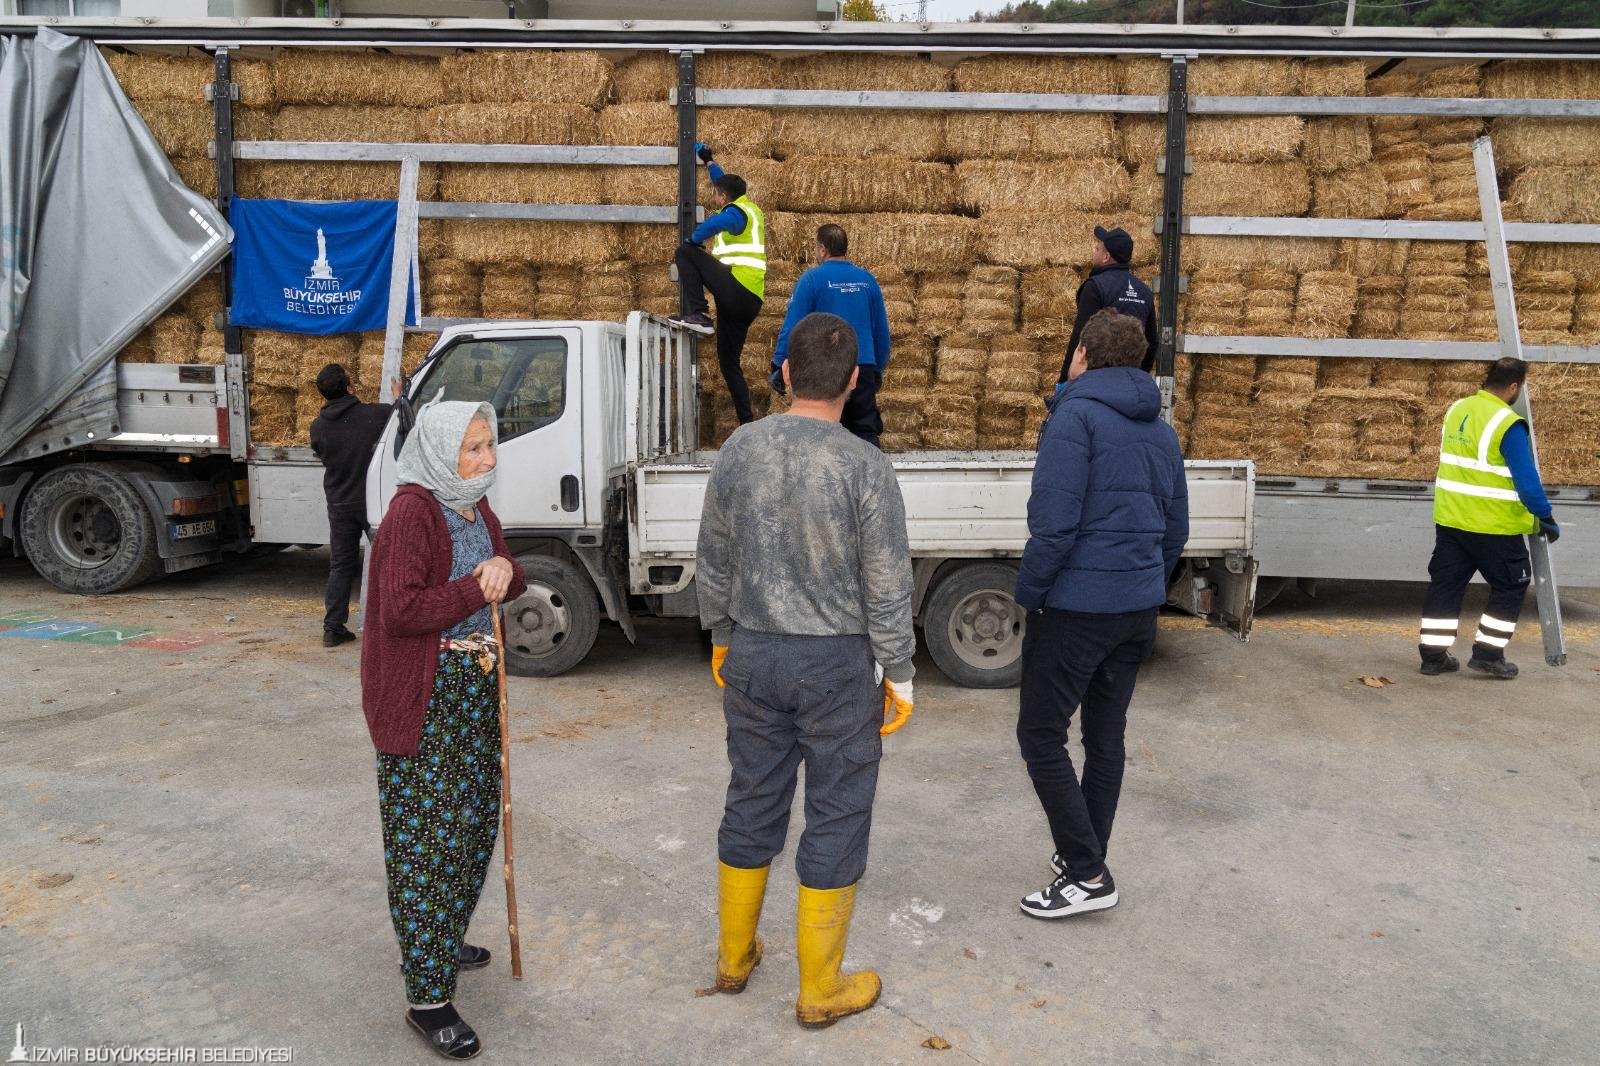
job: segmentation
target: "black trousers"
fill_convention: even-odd
[[[324,631],[331,631],[344,627],[348,621],[350,595],[360,577],[361,539],[368,531],[364,505],[355,507],[341,506],[329,506],[328,511],[330,530],[330,566],[325,598]]]
[[[1465,591],[1474,574],[1481,574],[1490,587],[1490,596],[1475,633],[1472,654],[1476,658],[1491,660],[1504,658],[1504,650],[1512,638],[1530,580],[1530,559],[1523,535],[1482,534],[1436,525],[1436,543],[1429,565],[1430,582],[1425,599],[1419,648],[1424,660],[1443,658],[1455,641]]]
[[[705,313],[709,309],[705,294],[708,290],[716,302],[716,342],[719,365],[733,401],[739,423],[744,424],[754,420],[749,388],[742,370],[740,359],[750,325],[759,314],[763,301],[736,279],[731,268],[717,261],[709,252],[695,245],[680,244],[675,256],[683,302],[689,313]]]
[[[1139,665],[1149,654],[1157,637],[1156,608],[1119,614],[1091,614],[1046,608],[1029,612],[1023,646],[1018,741],[1032,781],[1048,821],[1056,850],[1074,880],[1089,880],[1102,872],[1120,793],[1125,761],[1124,732]],[[1081,784],[1066,746],[1070,720],[1078,707],[1085,760]]]
[[[881,382],[881,373],[876,366],[860,365],[858,369],[857,384],[847,398],[840,423],[853,434],[875,446],[879,446],[883,425],[877,398]]]

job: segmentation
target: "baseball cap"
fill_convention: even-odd
[[[1122,227],[1108,228],[1097,225],[1094,230],[1095,237],[1104,244],[1109,254],[1120,263],[1129,263],[1133,253],[1133,239]]]

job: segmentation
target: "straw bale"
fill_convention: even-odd
[[[1420,73],[1419,95],[1431,97],[1453,97],[1472,98],[1481,95],[1482,71],[1479,64],[1469,62],[1434,66]]]
[[[1465,152],[1453,153],[1455,158],[1471,159],[1471,142],[1484,131],[1484,120],[1474,117],[1449,117],[1435,116],[1419,127],[1419,139],[1434,148],[1455,148]]]
[[[313,49],[284,49],[277,54],[273,67],[274,93],[279,104],[359,105],[363,104],[428,107],[446,98],[438,59],[430,57],[377,52]]]
[[[507,98],[534,101],[544,104],[576,104],[591,108],[603,107],[611,94],[611,62],[596,52],[509,49],[476,51],[444,56],[439,62],[446,98],[463,101],[493,101]]]
[[[774,153],[784,158],[825,155],[846,157],[893,156],[917,160],[937,160],[944,154],[944,117],[938,113],[795,109],[782,111],[773,119],[772,142]]]
[[[1359,167],[1371,161],[1373,146],[1370,130],[1366,119],[1318,118],[1306,121],[1301,159],[1315,174],[1327,174]]]
[[[1118,90],[1119,63],[1110,56],[1084,55],[1080,56],[985,56],[968,59],[956,64],[953,74],[954,89],[964,92],[1096,94],[1115,94]]]
[[[429,316],[458,318],[477,316],[481,311],[482,277],[473,265],[456,260],[442,259],[424,262],[420,279],[425,314]]]
[[[1317,175],[1314,179],[1312,215],[1316,217],[1370,219],[1382,218],[1388,210],[1390,199],[1390,188],[1388,180],[1381,168],[1371,164],[1324,175]]]
[[[886,429],[879,439],[880,448],[885,452],[894,453],[917,450],[921,444],[921,430],[905,432],[890,431]]]
[[[240,163],[236,168],[236,193],[244,197],[322,200],[394,199],[398,192],[399,166],[385,162],[314,162],[261,160]],[[419,167],[417,194],[420,199],[436,199],[439,169],[437,165],[425,163]]]
[[[1117,134],[1123,159],[1129,164],[1153,164],[1159,155],[1165,154],[1166,122],[1164,116],[1130,115],[1119,115],[1116,119]]]
[[[677,202],[678,176],[675,167],[638,166],[605,166],[592,168],[600,187],[599,202],[607,204],[661,206],[675,206]],[[659,229],[668,230],[668,226],[653,224]]]
[[[879,406],[883,416],[886,429],[898,432],[915,432],[921,429],[925,419],[923,407],[924,394],[922,390],[897,386],[879,391]]]
[[[180,303],[183,313],[196,322],[202,329],[214,326],[215,316],[224,309],[220,282],[216,274],[208,274],[188,290],[181,299]]]
[[[416,142],[428,112],[422,108],[391,106],[327,106],[294,105],[282,107],[272,118],[271,137],[278,140],[331,141],[369,141],[395,143]]]
[[[1295,332],[1299,336],[1323,338],[1348,337],[1355,314],[1358,286],[1354,275],[1336,271],[1318,271],[1302,274],[1297,289],[1293,319]]]
[[[675,227],[664,224],[631,223],[620,225],[622,254],[626,258],[635,262],[653,262],[663,264],[662,269],[671,262],[678,241]]]
[[[620,228],[615,224],[575,223],[515,220],[488,224],[478,220],[446,220],[445,241],[452,257],[475,263],[521,263],[575,266],[589,265],[617,258],[621,244]]]
[[[1600,99],[1600,69],[1591,61],[1512,60],[1494,63],[1483,75],[1483,95],[1489,97],[1512,98],[1551,98]]]
[[[987,368],[989,357],[988,348],[984,338],[973,334],[961,333],[948,336],[940,341],[935,361],[936,377],[943,382],[946,372],[981,371]]]
[[[765,157],[773,150],[773,116],[769,110],[752,108],[708,108],[698,112],[698,135],[703,142],[710,144],[719,155]]]
[[[104,51],[103,55],[124,92],[142,109],[146,101],[200,102],[204,107],[206,87],[214,81],[214,64],[211,57],[154,55]],[[258,61],[234,59],[231,72],[233,80],[239,89],[238,108],[269,108],[275,104],[270,64]]]
[[[1130,185],[1128,173],[1120,163],[1106,160],[1087,161],[1069,167],[984,160],[969,160],[956,165],[956,177],[960,187],[960,203],[968,209],[980,212],[1001,212],[1023,209],[1084,213],[1119,209],[1127,205]]]
[[[1305,131],[1305,120],[1296,116],[1228,116],[1196,118],[1190,125],[1186,147],[1188,154],[1196,160],[1250,163],[1293,159],[1301,152]]]
[[[1304,215],[1311,205],[1311,185],[1307,168],[1297,161],[1266,163],[1240,163],[1196,160],[1192,174],[1184,186],[1185,212],[1200,215],[1259,215],[1279,217]]]
[[[207,155],[208,147],[214,136],[214,117],[210,108],[203,103],[159,101],[140,103],[138,110],[162,151],[170,157],[201,157]]]
[[[1466,269],[1468,254],[1468,242],[1421,240],[1412,242],[1408,258],[1407,275],[1427,274],[1462,275]]]
[[[203,196],[215,198],[217,194],[217,179],[214,161],[207,158],[171,159],[170,161],[178,176],[184,185]]]
[[[1191,94],[1222,96],[1282,96],[1294,94],[1301,81],[1300,61],[1271,57],[1235,57],[1221,58],[1203,57],[1189,62],[1188,89]],[[1166,81],[1163,62],[1162,88],[1158,91],[1164,92]]]
[[[536,294],[533,305],[535,318],[561,321],[581,319],[582,315],[580,298],[574,295],[548,294],[540,292]]]
[[[536,284],[538,292],[542,295],[576,297],[582,293],[584,284],[582,273],[579,268],[566,266],[542,266],[536,272]]]
[[[151,361],[166,364],[191,363],[199,344],[200,326],[184,313],[167,313],[158,316],[147,329],[151,346]]]
[[[990,159],[1105,158],[1116,156],[1118,144],[1113,117],[1107,114],[976,112],[953,111],[944,117],[944,149],[952,157],[959,159],[986,158]]]
[[[1293,321],[1293,309],[1289,307],[1259,306],[1246,306],[1243,322],[1243,332],[1247,335],[1275,336],[1287,333]]]
[[[1426,148],[1420,141],[1401,144],[1375,152],[1374,163],[1383,173],[1389,185],[1389,201],[1387,214],[1399,215],[1432,202],[1433,197],[1431,177]]]
[[[609,202],[603,183],[603,172],[628,168],[579,167],[552,165],[460,164],[442,164],[439,182],[439,198],[448,202],[508,202],[538,204],[595,204]],[[478,224],[492,227],[494,223],[482,222]]]
[[[1078,271],[1064,268],[1047,268],[1024,271],[1020,279],[1021,316],[1025,332],[1034,337],[1042,333],[1059,333],[1068,330],[1076,314],[1076,291],[1079,284]]]
[[[1593,167],[1540,166],[1528,168],[1512,182],[1508,199],[1524,221],[1586,223],[1600,221],[1600,181]]]
[[[858,159],[823,157],[809,157],[803,160],[792,160],[783,166],[775,202],[780,209],[799,211],[862,211],[885,210],[944,213],[954,209],[956,193],[953,171],[948,165],[877,157]]]
[[[248,349],[251,384],[265,387],[298,389],[313,381],[318,371],[329,362],[350,365],[356,352],[356,337],[346,334],[321,336],[283,333],[271,331],[251,331]]]
[[[1412,243],[1407,240],[1381,239],[1351,239],[1342,241],[1338,267],[1361,278],[1402,275],[1406,270]]]
[[[632,267],[627,261],[618,260],[597,265],[580,273],[580,293],[587,298],[594,299],[605,297],[631,301],[634,295],[634,285]]]
[[[1349,399],[1339,390],[1353,390],[1357,393],[1369,387],[1373,379],[1374,360],[1363,358],[1338,358],[1319,360],[1319,399]]]
[[[1298,91],[1301,96],[1363,96],[1367,94],[1367,74],[1366,61],[1359,59],[1339,59],[1329,60],[1307,59],[1300,65]]]
[[[1186,238],[1182,246],[1185,262],[1193,268],[1214,267],[1237,270],[1253,269],[1263,263],[1272,263],[1279,269],[1297,272],[1334,269],[1337,265],[1341,248],[1339,241],[1330,239],[1242,237],[1199,235]]]
[[[980,229],[977,220],[947,215],[903,213],[870,213],[853,216],[849,221],[851,259],[872,270],[886,265],[917,272],[946,272],[960,269],[977,258]],[[837,220],[835,216],[786,214],[770,219],[769,255],[776,243],[780,259],[797,260],[809,255],[817,226]]]
[[[1121,226],[1134,238],[1134,254],[1130,264],[1135,270],[1152,265],[1158,259],[1160,244],[1151,231],[1151,217],[1128,212],[1065,213],[1039,210],[994,212],[979,219],[981,233],[980,252],[988,262],[1017,267],[1064,266],[1085,266],[1090,260],[1095,239],[1092,232],[1097,225]],[[1040,240],[1040,233],[1050,233],[1050,240]]]
[[[1270,269],[1254,269],[1244,271],[1241,279],[1252,301],[1264,290],[1280,290],[1289,294],[1289,298],[1283,303],[1285,307],[1293,304],[1293,295],[1297,282],[1297,275],[1292,272]]]
[[[599,112],[597,122],[600,143],[607,145],[675,145],[677,138],[677,121],[675,108],[665,102],[650,101],[614,104]]]
[[[611,73],[613,96],[619,103],[665,102],[677,79],[677,61],[675,56],[665,52],[642,52],[626,60],[614,63]]]
[[[250,418],[251,438],[255,443],[263,445],[285,446],[289,444],[294,435],[296,389],[290,388],[257,387],[250,390]]]
[[[481,286],[481,314],[493,318],[514,318],[530,316],[533,312],[536,290],[534,274],[531,269],[520,264],[491,264],[484,268]]]
[[[1452,221],[1475,220],[1481,217],[1481,206],[1476,194],[1469,197],[1459,197],[1443,198],[1407,211],[1404,217],[1410,220],[1437,221]],[[1439,188],[1435,185],[1435,194],[1439,194]]]
[[[707,88],[748,89],[767,89],[780,87],[780,65],[767,54],[711,51],[696,56],[696,85]]]
[[[924,59],[906,55],[887,55],[879,53],[829,51],[781,60],[779,79],[788,88],[807,90],[943,91],[949,88],[951,77],[949,70]]]
[[[447,103],[431,108],[420,126],[423,140],[444,143],[591,145],[599,141],[598,121],[594,112],[578,104],[546,103],[522,100]]]

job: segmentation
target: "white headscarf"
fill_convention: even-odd
[[[495,412],[487,402],[443,401],[441,394],[417,411],[414,425],[403,446],[397,465],[398,484],[418,484],[434,494],[444,506],[460,511],[475,507],[494,483],[494,469],[468,480],[460,477],[458,464],[461,445],[471,421],[480,417],[488,423],[493,443],[498,444]]]

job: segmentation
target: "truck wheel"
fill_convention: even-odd
[[[73,593],[102,594],[117,592],[149,580],[161,571],[154,522],[141,496],[114,468],[93,464],[61,467],[43,476],[27,495],[21,515],[20,537],[29,560],[38,573],[57,588]]]
[[[964,565],[942,578],[929,597],[923,612],[924,638],[932,658],[944,674],[959,685],[971,688],[1001,688],[1019,685],[1021,676],[1021,651],[1026,615],[1012,597],[1018,569],[1008,564],[987,562]]]
[[[581,662],[592,648],[598,632],[601,605],[588,577],[566,559],[540,555],[522,558],[528,591],[504,608],[507,668],[517,676],[551,677],[563,674]]]

